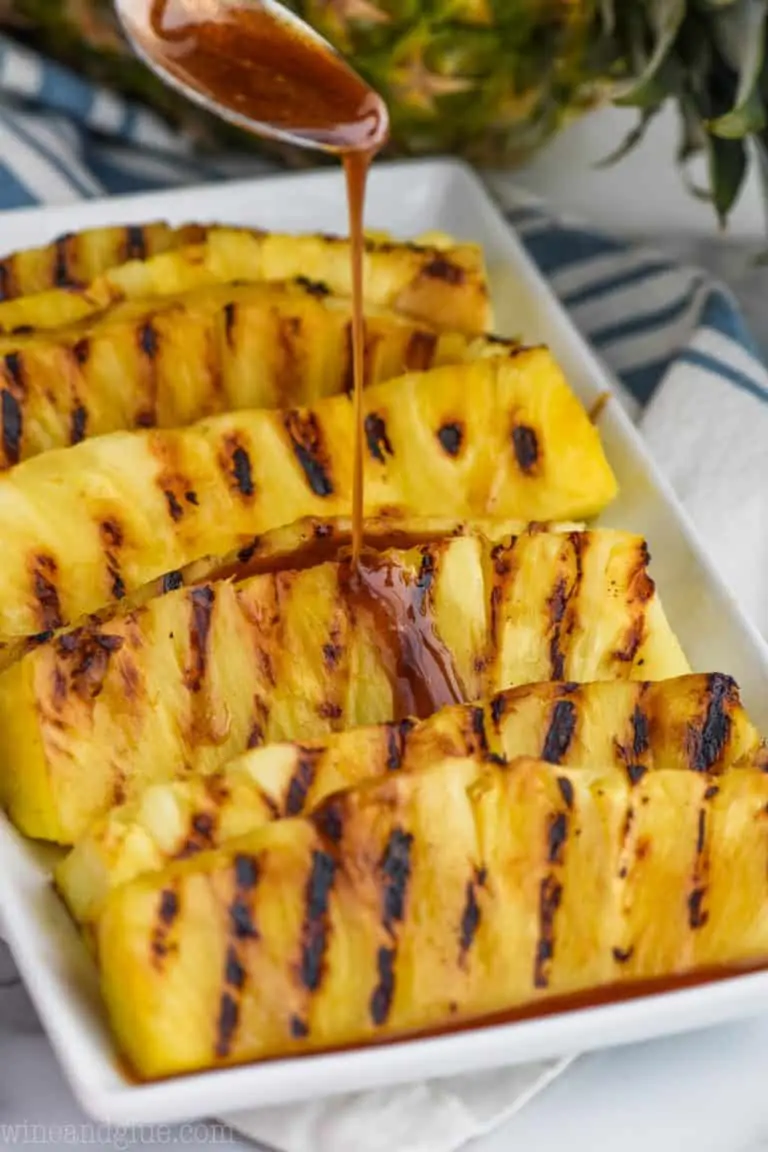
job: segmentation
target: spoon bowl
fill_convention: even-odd
[[[257,116],[221,101],[183,67],[183,58],[189,41],[202,27],[225,28],[228,21],[245,12],[273,21],[305,58],[324,61],[324,84],[333,72],[351,90],[357,85],[360,99],[354,116],[346,126],[355,129],[363,147],[367,139],[373,148],[384,143],[388,133],[388,114],[384,101],[349,65],[333,46],[297,15],[274,0],[177,0],[175,5],[183,19],[178,29],[172,27],[160,38],[153,28],[153,16],[158,0],[113,0],[116,14],[132,49],[145,65],[167,85],[206,111],[249,133],[282,143],[338,155],[359,146],[312,123],[312,100],[304,102],[306,122],[291,122],[290,115],[277,118]],[[278,84],[286,78],[280,76],[281,58],[277,53],[272,64],[274,74],[264,83]]]

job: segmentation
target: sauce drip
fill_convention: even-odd
[[[363,403],[365,330],[363,306],[364,203],[367,172],[373,159],[388,138],[388,114],[382,99],[333,51],[254,0],[151,0],[146,26],[131,27],[131,32],[148,56],[200,96],[247,120],[252,131],[279,136],[282,131],[303,143],[339,155],[345,167],[351,248],[354,441],[352,515],[352,556],[356,565],[362,550],[364,498]]]
[[[356,619],[366,618],[370,621],[371,633],[380,641],[383,664],[393,690],[393,720],[397,721],[412,717],[423,719],[445,706],[466,701],[466,695],[449,651],[436,632],[429,605],[429,586],[432,576],[431,566],[415,574],[388,555],[366,549],[355,559],[342,562],[340,580],[344,593]]]
[[[364,435],[363,408],[365,329],[363,306],[364,272],[363,212],[368,168],[388,137],[388,116],[384,103],[333,50],[310,37],[268,7],[253,0],[148,0],[146,24],[129,29],[148,57],[204,100],[213,101],[257,134],[286,137],[340,156],[344,165],[348,200],[351,255],[354,441],[351,558],[341,559],[340,585],[355,615],[366,619],[380,641],[385,667],[393,689],[394,719],[425,717],[444,706],[464,701],[465,694],[449,652],[436,633],[429,607],[430,568],[416,575],[385,554],[363,549],[364,511]]]

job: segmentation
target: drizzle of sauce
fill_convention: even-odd
[[[387,109],[383,102],[330,46],[312,38],[289,20],[253,0],[150,0],[147,21],[130,29],[146,55],[198,95],[245,119],[252,132],[270,135],[288,134],[300,143],[339,155],[345,168],[350,230],[353,316],[354,434],[352,559],[356,565],[360,557],[363,538],[363,415],[364,355],[363,266],[364,248],[363,223],[366,180],[371,162],[387,141],[389,128]]]
[[[356,620],[367,618],[380,647],[385,669],[393,691],[393,720],[398,721],[412,717],[425,718],[446,705],[465,702],[467,697],[450,652],[437,634],[429,606],[428,579],[414,574],[390,556],[365,549],[357,558],[341,559],[340,584]]]
[[[244,119],[254,132],[286,131],[303,143],[339,155],[345,168],[351,248],[354,438],[351,557],[341,558],[340,587],[356,616],[367,620],[380,643],[394,698],[394,720],[427,716],[445,705],[466,700],[450,654],[435,631],[427,595],[432,570],[414,574],[387,555],[363,549],[364,509],[364,434],[363,401],[365,328],[363,307],[364,205],[368,169],[389,135],[386,105],[332,49],[305,36],[288,21],[254,0],[151,0],[145,27],[131,29],[148,56],[196,93]]]

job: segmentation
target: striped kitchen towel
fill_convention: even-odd
[[[685,503],[715,560],[758,625],[768,636],[768,609],[761,592],[768,557],[768,489],[763,476],[768,437],[768,375],[732,295],[700,270],[675,264],[661,252],[631,246],[552,215],[540,204],[504,186],[502,199],[510,220],[575,320],[617,376],[622,399]],[[248,155],[198,156],[190,143],[151,114],[0,37],[0,211],[252,175],[270,170],[270,165]],[[363,1151],[396,1147],[406,1152],[449,1152],[509,1117],[566,1066],[564,1061],[341,1099],[227,1119],[254,1138],[286,1152]],[[44,1118],[58,1124],[82,1121],[74,1100],[60,1096],[52,1053],[41,1035],[30,1034],[20,989],[4,988],[0,972],[0,1048],[13,1083],[12,1106],[20,1118],[41,1122],[46,1100],[55,1102],[56,1114]],[[27,1023],[14,1024],[12,1000]]]

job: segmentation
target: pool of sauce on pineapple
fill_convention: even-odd
[[[434,629],[429,593],[423,576],[408,571],[385,553],[364,547],[363,532],[365,439],[363,421],[364,353],[363,272],[364,251],[363,212],[367,174],[372,160],[388,140],[388,119],[384,103],[341,59],[256,3],[208,4],[195,0],[151,0],[146,26],[132,29],[146,52],[174,76],[208,98],[258,124],[272,125],[302,137],[307,143],[339,156],[345,168],[349,215],[351,251],[354,442],[351,556],[341,552],[339,586],[357,622],[367,626],[380,642],[383,662],[392,686],[394,719],[427,716],[442,706],[466,699],[451,656]]]

